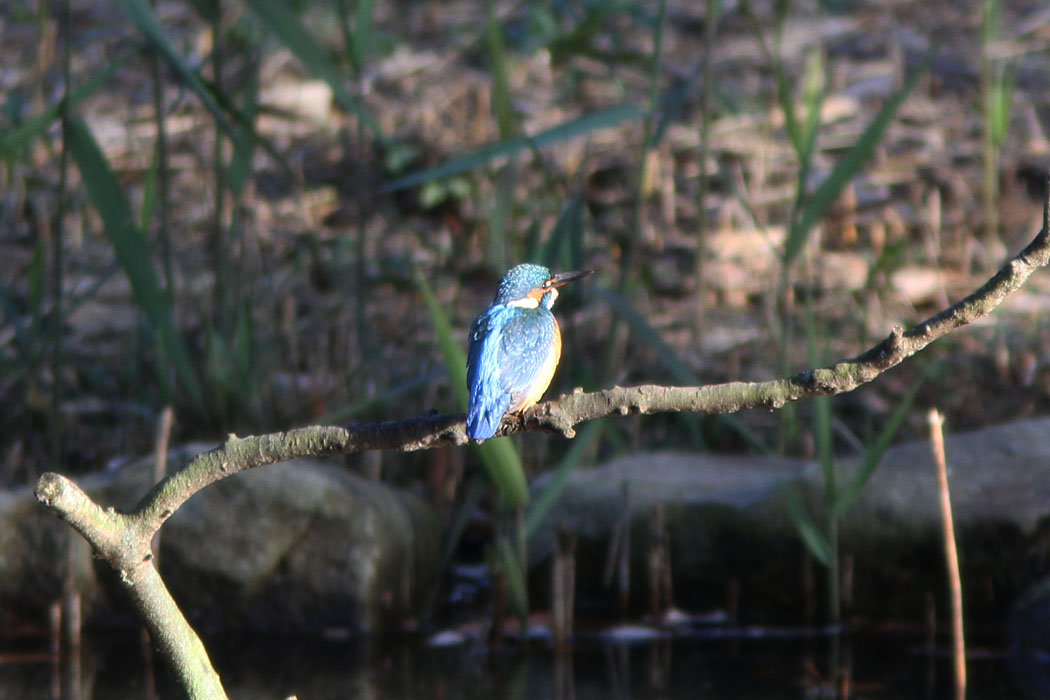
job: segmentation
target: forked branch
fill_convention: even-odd
[[[300,457],[343,454],[367,450],[411,451],[467,442],[463,414],[430,414],[402,420],[335,427],[319,426],[245,438],[231,435],[223,445],[200,455],[153,487],[130,514],[99,507],[74,482],[54,473],[43,474],[37,486],[37,498],[80,532],[115,570],[147,624],[156,644],[166,653],[192,698],[226,698],[224,691],[197,636],[183,618],[156,571],[149,543],[162,524],[191,496],[209,484],[246,469]],[[749,408],[775,409],[798,399],[847,392],[872,380],[951,331],[989,314],[1036,270],[1050,261],[1050,201],[1044,205],[1043,228],[1029,245],[975,292],[906,331],[896,328],[884,340],[858,356],[827,367],[808,370],[789,378],[760,382],[738,382],[697,387],[678,387],[650,385],[590,392],[577,391],[535,406],[520,416],[505,417],[496,435],[535,431],[554,431],[571,438],[578,423],[608,416],[665,412],[730,413]]]

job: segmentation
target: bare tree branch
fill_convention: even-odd
[[[332,455],[379,449],[405,451],[426,449],[445,444],[466,444],[464,416],[429,414],[410,419],[335,427],[317,426],[246,438],[231,435],[222,446],[202,454],[152,488],[130,514],[100,507],[68,478],[46,472],[37,483],[36,497],[82,534],[118,573],[159,647],[172,662],[192,698],[226,698],[202,644],[176,606],[156,570],[149,544],[154,534],[187,499],[207,485],[243,470],[305,456]],[[665,412],[730,413],[749,408],[774,409],[801,398],[848,392],[880,375],[946,334],[990,313],[1037,269],[1050,262],[1050,198],[1044,206],[1044,227],[1031,243],[974,293],[904,332],[897,327],[883,341],[858,356],[827,367],[808,370],[789,378],[760,382],[738,382],[697,387],[641,386],[590,392],[579,390],[536,406],[519,416],[505,417],[496,435],[533,431],[554,431],[572,438],[575,424],[608,416]]]
[[[201,641],[183,615],[164,584],[154,563],[150,545],[153,532],[144,522],[142,516],[120,514],[112,508],[103,509],[72,481],[58,474],[46,473],[39,479],[35,492],[38,500],[56,513],[78,531],[114,570],[144,622],[154,643],[172,665],[173,670],[192,699],[225,700],[227,696]]]
[[[549,430],[572,438],[576,424],[608,416],[665,412],[730,413],[749,408],[776,409],[789,402],[811,397],[844,393],[870,381],[953,330],[987,315],[1039,268],[1050,262],[1050,237],[1044,227],[1032,242],[975,292],[906,331],[896,328],[882,341],[860,355],[823,368],[807,370],[791,377],[761,382],[739,382],[693,387],[647,385],[590,392],[576,391],[533,407],[521,415],[506,416],[496,435]],[[231,435],[223,445],[199,456],[149,490],[128,518],[143,535],[150,537],[179,506],[200,489],[238,471],[300,457],[346,454],[367,450],[411,451],[467,443],[463,414],[427,414],[418,417],[393,421],[333,426],[317,426],[245,438]],[[83,523],[70,522],[94,543],[87,528],[98,517],[87,512],[77,516]],[[104,542],[107,530],[95,528],[94,537]],[[74,515],[51,504],[63,517]],[[54,476],[45,474],[40,484]]]

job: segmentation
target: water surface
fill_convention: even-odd
[[[434,648],[425,639],[320,641],[306,638],[260,637],[206,640],[231,699],[282,699],[294,693],[301,700],[360,698],[383,700],[502,698],[556,698],[570,700],[634,698],[797,699],[834,696],[837,688],[856,698],[954,698],[950,660],[917,636],[904,634],[830,635],[781,630],[712,630],[627,643],[594,636],[578,640],[570,653],[555,653],[545,641],[489,653],[477,642]],[[138,634],[90,635],[79,663],[53,660],[39,644],[6,642],[0,662],[0,700],[42,698],[109,700],[144,698],[176,699],[182,697],[163,669],[158,669]],[[1038,697],[1013,675],[1006,654],[992,644],[971,643],[973,654],[968,663],[969,681],[968,700]]]

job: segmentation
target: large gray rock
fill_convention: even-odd
[[[719,607],[738,595],[740,614],[751,619],[782,618],[802,609],[813,580],[819,592],[825,574],[818,568],[810,577],[805,552],[782,491],[790,488],[818,524],[827,520],[822,472],[816,464],[773,458],[655,453],[620,458],[595,469],[579,470],[570,476],[564,494],[534,538],[529,555],[534,563],[549,557],[558,527],[577,534],[577,584],[585,602],[613,599],[603,584],[611,534],[619,521],[631,523],[631,581],[636,600],[645,600],[648,529],[656,505],[661,504],[669,541],[676,603],[698,609]],[[1039,419],[947,437],[946,452],[967,611],[1000,615],[1036,573],[1032,563],[1050,521],[1050,419]],[[938,601],[947,600],[935,471],[929,443],[916,442],[889,449],[874,475],[840,521],[841,552],[851,572],[852,611],[877,615],[922,616],[929,593]],[[861,459],[839,459],[838,483],[846,483]],[[534,483],[534,492],[545,487],[546,478]]]
[[[433,509],[417,497],[359,477],[342,468],[316,460],[300,460],[259,468],[228,478],[197,493],[160,530],[159,564],[164,580],[189,619],[198,626],[228,630],[294,630],[306,632],[379,631],[392,628],[419,611],[440,571],[442,523]],[[69,559],[90,622],[132,621],[131,610],[111,573],[101,562],[92,562],[79,535],[74,538],[74,556],[66,555],[71,529],[38,505],[30,490],[0,495],[0,625],[30,616],[36,619],[61,590],[61,567]],[[150,463],[144,460],[114,473],[83,478],[79,484],[102,505],[128,509],[148,490]],[[169,464],[180,465],[207,446],[190,446],[170,455]]]

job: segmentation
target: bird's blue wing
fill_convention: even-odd
[[[471,329],[467,364],[468,408],[466,431],[469,437],[480,440],[487,439],[494,434],[503,415],[510,406],[511,395],[502,388],[500,378],[500,359],[502,339],[501,329],[511,309],[502,305],[495,305],[476,319]]]
[[[523,310],[503,305],[495,305],[476,319],[471,329],[467,377],[469,397],[467,423],[467,435],[474,439],[487,439],[494,434],[503,415],[512,407],[519,405],[534,387],[534,383],[552,351],[552,341],[555,322],[552,315]]]

